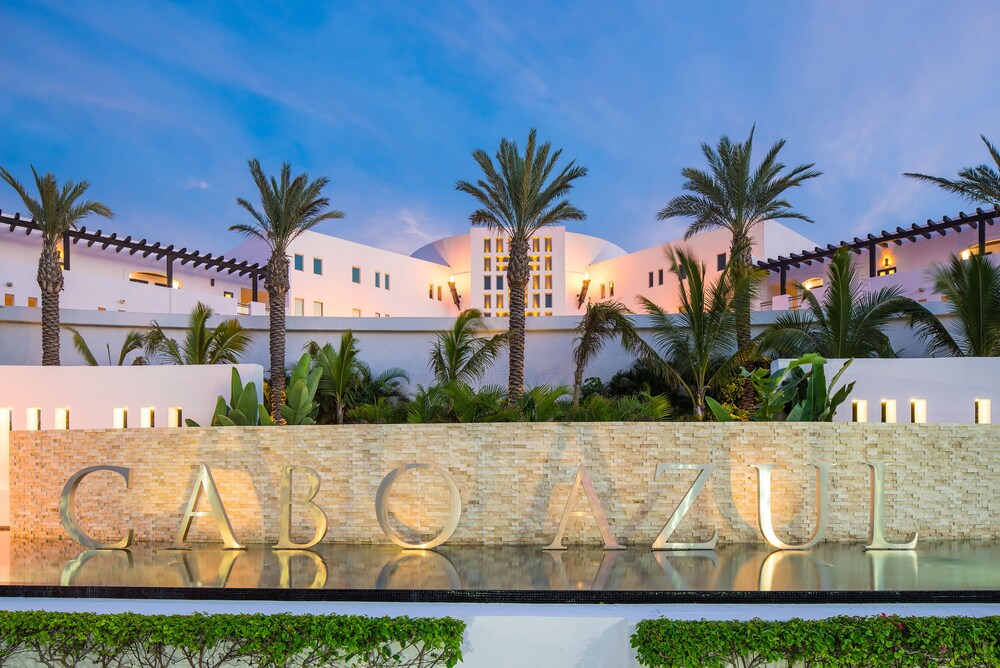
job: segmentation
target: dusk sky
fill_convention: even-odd
[[[901,177],[904,170],[946,175],[987,158],[979,133],[1000,141],[1000,90],[996,85],[996,44],[1000,2],[958,2],[734,2],[272,3],[53,3],[6,0],[0,6],[0,165],[29,180],[29,163],[62,179],[88,179],[93,197],[113,207],[118,217],[85,224],[208,251],[226,251],[240,241],[227,227],[246,218],[234,198],[255,196],[245,161],[255,155],[271,173],[286,159],[297,170],[330,177],[329,197],[347,217],[319,228],[331,234],[407,253],[429,241],[466,230],[473,200],[453,189],[455,181],[479,176],[469,153],[477,147],[493,152],[504,135],[523,143],[530,127],[591,170],[570,197],[589,217],[570,229],[602,236],[632,251],[681,236],[685,221],[657,222],[655,212],[680,191],[682,166],[704,166],[699,144],[727,134],[741,140],[756,122],[759,155],[777,138],[786,138],[785,163],[813,162],[826,174],[790,194],[794,206],[818,222],[792,225],[821,244],[976,208],[951,196]],[[2,184],[0,210],[24,210],[13,192]]]

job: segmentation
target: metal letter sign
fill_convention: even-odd
[[[458,526],[461,515],[461,498],[457,485],[451,475],[444,469],[436,465],[417,463],[410,463],[399,467],[390,472],[382,481],[377,491],[376,498],[376,518],[382,530],[390,539],[395,544],[406,549],[433,549],[448,540]],[[449,515],[445,528],[433,539],[425,543],[415,544],[406,542],[405,538],[389,524],[387,501],[392,487],[397,478],[407,470],[421,468],[430,470],[440,475],[445,481],[449,490]]]
[[[718,534],[716,530],[708,542],[697,543],[667,542],[668,538],[672,535],[694,503],[695,500],[704,487],[715,469],[714,465],[675,464],[659,463],[656,468],[654,475],[654,481],[658,479],[663,472],[674,470],[699,470],[698,474],[685,495],[652,544],[652,550],[714,550],[718,540]]]
[[[828,477],[828,464],[811,464],[817,471],[817,505],[818,519],[816,528],[812,536],[807,542],[797,545],[788,544],[778,539],[774,531],[771,513],[771,471],[774,465],[750,465],[758,470],[758,501],[759,527],[767,542],[778,549],[787,550],[805,550],[817,544],[822,538],[825,531]]]
[[[285,466],[283,472],[279,495],[279,539],[274,549],[307,549],[319,543],[326,536],[328,525],[327,518],[324,512],[313,500],[320,490],[320,476],[313,468],[302,466]],[[315,521],[316,527],[312,540],[302,544],[291,542],[291,524],[292,506],[296,504],[303,505],[312,515]],[[304,471],[309,482],[309,492],[305,499],[292,499],[292,473],[293,469],[300,469]]]
[[[89,549],[126,549],[133,543],[133,529],[128,529],[126,536],[117,542],[109,543],[98,541],[90,537],[78,526],[74,512],[76,492],[84,477],[96,471],[110,471],[124,477],[126,489],[130,488],[130,469],[123,467],[101,465],[88,467],[79,471],[69,478],[60,497],[59,508],[60,518],[65,529],[71,538]]]
[[[590,513],[596,520],[604,545],[604,550],[625,550],[624,546],[620,545],[611,533],[606,515],[595,492],[585,465],[581,464],[579,468],[554,538],[551,544],[542,549],[549,550],[565,550],[566,548],[562,543],[563,537],[569,518],[573,515],[587,515],[586,511],[572,511],[580,487],[582,486],[591,509]]]
[[[185,543],[193,517],[213,517],[222,537],[224,544],[224,549],[245,549],[235,538],[231,524],[209,467],[205,465],[200,465],[198,475],[182,520],[173,549],[187,549]],[[205,492],[212,511],[196,511],[201,492]]]
[[[885,470],[885,463],[866,463],[870,470],[870,544],[865,547],[866,550],[913,550],[917,543],[918,533],[914,532],[911,538],[901,543],[888,542],[885,537],[884,498]]]

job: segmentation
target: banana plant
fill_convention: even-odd
[[[314,400],[323,370],[318,366],[310,371],[310,355],[306,352],[299,360],[292,372],[286,391],[285,404],[279,409],[287,425],[314,425],[319,406]]]
[[[273,426],[274,422],[264,406],[259,403],[257,390],[254,382],[250,382],[244,385],[235,366],[232,370],[231,383],[231,392],[229,402],[222,395],[218,396],[214,413],[211,422],[211,426]],[[188,418],[185,423],[190,427],[200,427],[198,423]]]

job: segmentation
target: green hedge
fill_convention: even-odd
[[[225,665],[262,666],[296,666],[407,667],[453,666],[462,660],[461,645],[466,623],[450,618],[372,618],[360,616],[262,615],[160,615],[33,612],[0,612],[0,665],[6,665],[13,659],[46,665],[149,666],[189,665],[201,668]]]
[[[823,620],[753,621],[702,621],[646,620],[639,623],[631,641],[641,665],[652,667],[696,667],[761,666],[768,662],[786,666],[892,668],[937,666],[990,667],[1000,666],[1000,617],[837,617]]]

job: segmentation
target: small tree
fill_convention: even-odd
[[[638,336],[629,316],[631,312],[625,305],[618,301],[608,301],[588,304],[586,312],[576,327],[575,346],[573,352],[573,358],[575,366],[572,402],[573,406],[579,406],[585,368],[598,354],[609,340],[617,338],[626,350],[634,350],[638,345]]]
[[[451,329],[436,334],[431,348],[429,365],[438,383],[457,381],[471,385],[479,381],[506,346],[507,334],[500,334],[490,337],[481,337],[476,335],[485,329],[481,312],[476,309],[468,309],[459,314]]]
[[[236,364],[249,348],[250,336],[235,317],[224,320],[214,328],[208,327],[208,322],[214,314],[214,310],[199,301],[190,315],[184,337],[180,343],[168,336],[158,322],[154,319],[150,324],[152,329],[146,336],[144,348],[149,359],[161,357],[169,364],[182,365]]]

